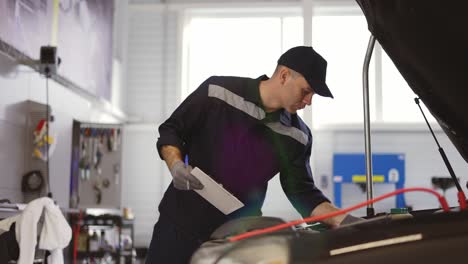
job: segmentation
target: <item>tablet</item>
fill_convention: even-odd
[[[238,209],[243,207],[244,204],[215,181],[209,176],[197,167],[195,167],[190,173],[199,180],[205,187],[201,190],[193,190],[196,192],[218,209],[226,215],[231,213]]]

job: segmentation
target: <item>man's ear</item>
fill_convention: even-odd
[[[279,76],[281,85],[284,85],[287,80],[290,73],[289,69],[285,67],[282,67],[279,72]]]

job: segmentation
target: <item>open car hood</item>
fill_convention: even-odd
[[[468,162],[468,17],[465,13],[468,9],[468,2],[464,1],[404,0],[357,0],[367,20],[369,29],[395,64],[397,68],[412,89],[426,105],[458,150],[464,159]]]

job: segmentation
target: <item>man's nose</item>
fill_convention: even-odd
[[[311,104],[311,102],[313,94],[308,94],[308,95],[304,97],[303,101],[305,104],[310,106]]]

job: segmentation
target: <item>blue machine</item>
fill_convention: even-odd
[[[365,154],[357,154],[334,154],[333,161],[334,200],[335,206],[342,207],[342,183],[366,183],[366,177]],[[396,189],[404,188],[405,178],[405,159],[404,154],[372,154],[373,180],[375,184],[387,183],[388,184],[395,184]],[[396,198],[396,207],[401,208],[406,207],[404,196],[404,194],[399,194]]]

